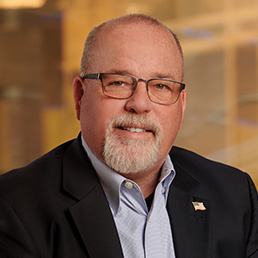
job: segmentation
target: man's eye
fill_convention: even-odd
[[[126,84],[122,81],[115,81],[111,83],[110,82],[110,86],[123,86]]]
[[[127,85],[126,84],[126,82],[122,81],[108,81],[110,82],[106,82],[105,85],[105,86],[110,87],[119,87]]]
[[[165,89],[169,90],[169,87],[167,85],[163,84],[155,84],[155,88],[161,90]]]

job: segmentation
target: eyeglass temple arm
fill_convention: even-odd
[[[97,73],[93,74],[88,74],[83,76],[82,79],[87,79],[85,78],[90,79],[100,79],[101,75],[100,73]]]

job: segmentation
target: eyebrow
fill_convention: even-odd
[[[154,72],[151,77],[152,78],[165,79],[169,79],[173,80],[175,79],[173,75],[170,73],[161,73],[157,72],[157,73]],[[107,71],[109,72],[107,73],[113,73],[129,75],[137,77],[138,76],[136,76],[128,71],[129,70],[117,69],[112,69]],[[143,77],[142,79],[144,79]]]
[[[171,80],[175,79],[173,75],[170,73],[155,73],[154,76],[156,78],[158,78],[163,79],[161,78],[168,79],[173,79]]]
[[[132,74],[129,72],[127,71],[129,70],[116,69],[111,69],[106,72],[108,73],[112,73],[121,74],[130,75],[134,75]]]

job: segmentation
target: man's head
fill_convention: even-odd
[[[180,84],[175,84],[169,81],[181,82],[183,77],[183,57],[180,45],[174,34],[165,26],[155,19],[142,15],[129,15],[106,22],[93,30],[87,38],[82,58],[80,75],[74,79],[74,97],[77,117],[81,123],[82,134],[86,142],[96,156],[116,171],[123,174],[137,173],[143,171],[159,170],[172,146],[182,122],[186,101],[186,93],[184,89],[180,95],[177,88],[177,93],[173,92],[175,86],[180,88]],[[129,75],[130,81],[134,77],[139,78],[137,86],[131,96],[127,98],[111,98],[117,95],[117,91],[127,87],[125,82],[120,78],[113,83],[117,87],[110,87],[110,76],[105,75],[102,79],[81,78],[87,74],[94,74],[96,73],[107,73]],[[171,97],[166,97],[164,90],[168,90],[169,94],[178,94],[178,100],[172,104],[168,104]],[[147,94],[146,80],[155,79],[159,81],[149,81]],[[103,88],[103,84],[109,88],[108,95]],[[171,84],[171,90],[163,86]],[[164,79],[164,84],[159,80]]]
[[[128,24],[133,23],[131,24],[138,23],[144,23],[155,26],[160,27],[160,29],[164,29],[168,31],[174,39],[177,45],[177,46],[182,58],[182,64],[183,66],[183,51],[180,43],[179,40],[172,30],[158,20],[152,17],[144,15],[138,14],[129,14],[131,15],[127,15],[112,19],[99,25],[91,30],[86,39],[82,56],[81,60],[80,71],[80,75],[82,76],[86,74],[89,69],[93,57],[94,47],[96,42],[99,35],[101,31],[109,28],[110,30],[118,24]],[[182,66],[182,71],[183,71],[183,67]]]

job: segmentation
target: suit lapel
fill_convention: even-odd
[[[102,188],[94,171],[82,147],[79,139],[75,140],[67,151],[64,158],[64,166],[63,170],[64,174],[63,181],[63,186],[66,192],[68,193],[77,200],[76,204],[69,208],[72,218],[90,257],[105,258],[122,258],[123,256],[121,247],[118,235],[111,211]]]
[[[102,258],[121,258],[123,257],[121,248],[115,225],[111,214],[105,198],[100,198],[99,196],[103,195],[102,189],[99,187],[93,191],[86,197],[81,201],[74,206],[70,207],[70,211],[76,226],[82,238],[90,257]]]
[[[209,258],[209,253],[210,233],[211,235],[209,220],[210,206],[209,201],[202,197],[199,193],[201,186],[195,179],[191,177],[174,158],[172,158],[176,173],[176,176],[171,186],[168,198],[167,209],[169,214],[171,225],[174,244],[176,257],[179,258],[183,258],[187,257],[196,258],[202,257]],[[203,203],[206,209],[207,210],[195,210],[192,202],[196,202]]]

